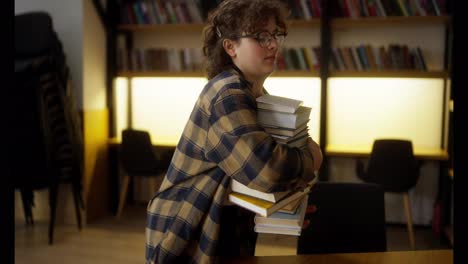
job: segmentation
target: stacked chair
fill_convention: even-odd
[[[27,224],[33,224],[32,208],[34,204],[34,190],[48,188],[49,194],[50,215],[49,226],[49,244],[53,244],[53,237],[59,185],[63,183],[70,184],[73,194],[77,222],[80,230],[82,226],[80,209],[84,209],[82,194],[83,150],[83,141],[80,117],[76,107],[76,99],[73,95],[71,77],[61,42],[53,28],[52,18],[45,12],[31,12],[15,15],[15,85],[7,92],[8,100],[13,104],[11,134],[9,142],[9,162],[11,166],[11,176],[16,190],[20,190]]]

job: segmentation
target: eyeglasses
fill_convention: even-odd
[[[254,34],[244,35],[243,35],[238,38],[252,38],[256,40],[259,44],[260,46],[264,48],[268,47],[271,43],[272,40],[275,39],[278,46],[282,45],[287,35],[287,33],[283,32],[277,32],[272,34],[267,31],[262,31]]]

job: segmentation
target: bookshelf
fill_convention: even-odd
[[[426,130],[435,129],[433,139],[426,139],[437,143],[427,146],[426,142],[421,142],[417,135],[413,135],[417,149],[426,148],[433,149],[437,153],[424,158],[436,161],[446,161],[451,152],[447,152],[448,130],[448,110],[451,90],[450,85],[450,44],[448,40],[451,33],[451,16],[446,14],[436,15],[428,13],[424,16],[411,15],[407,16],[401,15],[347,17],[342,14],[337,14],[336,7],[342,1],[335,0],[331,1],[322,1],[321,17],[307,18],[295,5],[289,22],[290,32],[284,46],[320,46],[320,69],[298,70],[283,70],[273,73],[272,77],[297,78],[315,78],[319,80],[319,100],[318,109],[319,141],[325,156],[320,178],[328,181],[332,159],[329,163],[329,157],[362,157],[362,153],[336,139],[331,131],[337,127],[334,122],[355,116],[351,114],[344,117],[333,115],[340,106],[333,89],[357,91],[359,87],[343,87],[338,84],[334,85],[334,80],[346,79],[364,85],[370,80],[383,84],[389,80],[398,80],[404,83],[412,82],[416,80],[435,81],[435,85],[415,84],[429,91],[439,89],[431,100],[424,100],[430,105],[428,114],[420,113],[426,121],[434,116],[434,121],[429,120],[424,124],[438,123]],[[386,46],[394,42],[412,47],[420,46],[427,61],[427,70],[405,69],[353,70],[330,70],[332,48],[347,46],[355,47],[361,43],[370,44],[375,47]],[[203,23],[153,24],[121,24],[118,19],[119,7],[114,3],[114,17],[110,42],[113,46],[114,56],[119,42],[130,49],[137,47],[146,48],[150,43],[166,48],[170,47],[183,48],[200,48]],[[202,70],[186,70],[180,71],[158,70],[137,71],[129,70],[119,70],[115,67],[108,72],[112,83],[117,78],[126,78],[129,85],[132,79],[143,77],[196,78],[206,78]],[[373,134],[368,134],[366,142],[359,142],[360,148],[370,149],[371,140],[377,136],[393,136],[378,130]],[[367,104],[375,99],[365,92],[352,98],[358,104]],[[110,138],[119,134],[112,120]],[[120,106],[116,103],[110,103],[110,115]],[[367,125],[363,114],[358,114],[364,123],[358,123],[360,127]],[[108,91],[108,97],[113,98],[115,92],[111,86]],[[408,95],[428,97],[415,92]],[[114,58],[109,58],[109,64],[116,64]],[[431,109],[435,100],[437,110]],[[445,2],[448,8],[451,4],[451,0]],[[337,130],[346,133],[347,128]],[[378,109],[368,108],[370,112]],[[127,96],[132,100],[130,91]],[[355,170],[349,166],[346,170]],[[423,106],[417,111],[422,112]]]
[[[423,7],[427,10],[425,16],[415,15],[419,12],[406,7],[407,16],[393,5],[390,11],[382,6],[388,14],[384,16],[380,10],[371,11],[371,7],[367,6],[368,12],[364,12],[362,7],[353,15],[351,10],[346,11],[340,7],[343,1],[324,1],[321,10],[313,10],[314,1],[305,1],[311,4],[308,11],[304,11],[303,6],[288,0],[292,11],[291,18],[288,22],[291,31],[298,31],[306,34],[313,31],[319,32],[314,37],[320,39],[311,45],[320,46],[321,65],[319,69],[298,69],[278,70],[271,77],[315,77],[321,80],[320,127],[320,142],[323,147],[329,143],[327,137],[328,99],[328,80],[334,78],[377,78],[440,79],[445,80],[449,78],[449,73],[446,64],[446,58],[440,58],[447,52],[440,49],[447,49],[445,39],[443,45],[435,47],[437,54],[430,55],[438,58],[426,70],[406,69],[332,70],[329,66],[332,55],[331,48],[344,43],[351,45],[362,43],[367,40],[353,41],[349,42],[346,38],[340,39],[340,35],[360,34],[348,32],[357,32],[370,30],[367,35],[370,42],[375,42],[371,34],[375,31],[385,31],[392,28],[412,28],[417,36],[419,28],[436,27],[450,28],[450,16],[443,13],[448,7],[438,8],[439,15],[436,15],[436,10],[431,6]],[[166,23],[160,24],[154,23],[157,19],[153,18],[153,22],[146,23],[121,24],[122,18],[117,18],[123,14],[118,6],[114,7],[115,16],[115,38],[122,35],[126,36],[125,45],[128,50],[138,46],[138,35],[148,42],[152,40],[149,36],[159,36],[163,38],[168,35],[183,37],[182,44],[175,43],[181,47],[199,48],[200,37],[204,24],[200,22]],[[176,71],[172,70],[142,70],[121,69],[114,71],[112,78],[121,77],[130,79],[141,77],[168,77],[179,78],[188,77],[205,78],[202,69]],[[394,35],[390,38],[405,44],[405,36]],[[212,8],[216,5],[215,1],[202,1],[205,7]],[[122,1],[123,5],[128,3],[147,2],[149,1]],[[208,10],[200,10],[200,16],[206,16]],[[310,42],[310,38],[303,41],[299,46],[303,46]],[[162,44],[163,48],[175,44],[174,42],[167,44]],[[316,13],[320,13],[320,17],[310,17]],[[186,41],[187,35],[192,37],[192,41]],[[438,35],[433,38],[447,38],[442,35]],[[420,45],[416,41],[413,45]],[[384,39],[382,43],[389,42]],[[398,1],[389,1],[394,2],[398,5]],[[324,148],[324,153],[328,152]],[[197,39],[193,40],[194,35]]]
[[[390,127],[383,122],[378,123],[378,120],[390,120],[394,123],[400,122],[405,124],[401,131],[406,131],[414,142],[415,155],[426,164],[422,171],[424,175],[420,178],[421,186],[429,182],[427,175],[438,175],[439,182],[451,155],[447,142],[449,137],[448,118],[449,98],[451,94],[450,77],[451,79],[450,50],[451,18],[448,14],[420,16],[338,17],[333,9],[337,7],[332,3],[327,13],[330,17],[328,27],[324,27],[327,32],[323,54],[327,63],[321,82],[325,81],[325,97],[321,101],[326,103],[322,116],[326,121],[323,128],[326,132],[324,142],[328,168],[322,178],[335,180],[344,178],[336,175],[345,173],[354,174],[354,165],[352,161],[347,163],[346,159],[369,158],[372,140],[366,141],[363,137],[337,135],[336,130],[351,131],[353,127],[364,128],[360,131],[367,140],[378,137],[404,137],[396,131],[388,132]],[[421,48],[427,63],[427,69],[421,70],[404,68],[372,70],[337,70],[331,68],[333,49],[339,47],[355,47],[360,44],[370,44],[374,46],[386,46],[395,43]],[[359,93],[358,98],[347,99],[356,102],[341,107],[347,100],[336,100],[340,93]],[[425,103],[414,108],[408,107],[412,102],[400,104],[398,96],[405,98],[413,98]],[[419,191],[422,195],[439,199],[437,193],[446,193],[445,186],[439,185],[435,193]],[[404,115],[413,115],[415,111],[423,111],[433,105],[438,111],[422,114],[412,120]],[[425,95],[418,98],[417,94],[435,92],[434,96],[430,101]],[[382,99],[376,90],[384,94],[386,98],[375,104],[376,100]],[[386,113],[375,117],[373,112],[379,110]],[[416,222],[426,225],[431,220],[417,220]],[[426,136],[431,133],[434,135],[430,138],[422,139],[419,134]],[[389,81],[405,88],[386,85]],[[411,131],[420,129],[426,132],[416,134]],[[431,211],[432,205],[428,204],[423,206]],[[368,89],[362,88],[368,84],[375,86]],[[397,222],[401,221],[396,217],[389,220]],[[427,170],[429,166],[434,166],[433,172]],[[392,101],[392,107],[388,107],[387,101]],[[356,106],[362,111],[353,111]],[[392,202],[387,203],[391,209]],[[452,4],[447,0],[446,5]],[[400,108],[408,110],[403,112]],[[415,128],[419,122],[420,127]]]
[[[361,27],[363,28],[366,27],[387,26],[391,25],[394,26],[403,25],[407,26],[411,25],[415,25],[422,26],[420,25],[443,24],[448,25],[450,21],[450,17],[446,15],[440,16],[411,16],[403,17],[399,16],[387,17],[372,17],[350,18],[333,18],[331,22],[330,22],[332,30],[341,29]]]
[[[201,36],[204,24],[199,23],[187,24],[121,24],[117,25],[117,35],[127,35],[128,39],[126,41],[127,51],[133,47],[134,38],[143,34],[156,36],[175,35],[181,36],[186,35],[192,35]],[[124,77],[128,78],[133,77],[205,77],[202,69],[194,70],[182,70],[178,71],[168,70],[139,70],[126,69],[122,70],[118,70],[116,74],[117,77]],[[313,69],[287,69],[283,70],[279,70],[271,75],[275,77],[318,77],[319,75],[317,71]],[[292,31],[299,30],[305,30],[314,29],[319,30],[320,26],[320,19],[305,20],[303,19],[296,19],[287,21]],[[190,48],[199,48],[192,45]],[[168,45],[164,43],[162,49],[164,49],[164,45]]]
[[[191,33],[196,33],[201,34],[204,24],[198,23],[187,24],[189,23],[185,24],[122,24],[118,25],[117,29],[121,31],[134,32],[140,32],[156,34],[160,33],[175,32],[178,34]]]
[[[198,77],[202,78],[206,77],[202,71],[146,71],[142,72],[132,71],[119,71],[117,75],[119,77],[131,78],[138,77]],[[278,71],[272,74],[271,77],[318,77],[318,74],[316,72],[301,70],[290,70],[286,71]],[[419,76],[433,76],[437,74],[421,74],[420,72]],[[413,76],[418,76],[418,74],[414,74]]]

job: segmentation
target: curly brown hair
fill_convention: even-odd
[[[205,65],[208,79],[211,79],[224,70],[232,65],[232,61],[228,54],[224,50],[222,43],[224,39],[237,39],[243,32],[250,34],[255,32],[266,23],[270,17],[274,18],[278,27],[283,31],[287,33],[287,28],[286,19],[289,14],[288,6],[279,0],[224,0],[208,15],[207,24],[203,31],[203,53],[205,57]]]

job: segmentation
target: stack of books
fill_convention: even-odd
[[[254,219],[255,223],[254,231],[258,233],[263,233],[278,234],[300,236],[301,233],[308,201],[308,195],[306,195],[302,198],[298,199],[299,205],[293,214],[279,211],[272,214],[271,216],[267,217],[256,215]]]
[[[305,187],[283,192],[278,192],[268,193],[259,191],[249,187],[233,179],[231,181],[231,192],[228,196],[229,201],[239,206],[256,213],[258,215],[268,217],[277,212],[295,214],[300,206],[302,200],[310,191],[312,187],[316,182],[318,178],[315,176]]]
[[[235,180],[231,180],[231,192],[228,197],[229,201],[239,206],[256,213],[255,220],[255,232],[262,233],[292,235],[299,236],[301,232],[307,205],[308,195],[312,187],[317,181],[318,177],[314,177],[304,188],[282,192],[266,193],[250,188],[243,184]]]
[[[255,231],[259,233],[264,233],[294,235],[299,236],[301,232],[307,203],[307,198],[311,188],[317,180],[316,175],[305,187],[298,189],[281,192],[267,193],[256,190],[245,185],[233,179],[231,182],[231,192],[228,197],[229,201],[239,206],[256,213],[256,222]],[[311,111],[311,107],[304,107],[302,101],[278,96],[268,95],[264,95],[257,98],[257,118],[264,128],[266,132],[273,136],[278,143],[285,144],[296,147],[302,147],[306,145],[308,134],[308,129],[307,125]]]
[[[264,128],[266,132],[270,134],[278,143],[285,144],[294,147],[301,147],[306,144],[308,135],[308,128],[307,124],[310,119],[309,119],[312,108],[304,106],[302,101],[279,96],[270,95],[266,94],[257,98],[257,118],[259,122]]]

